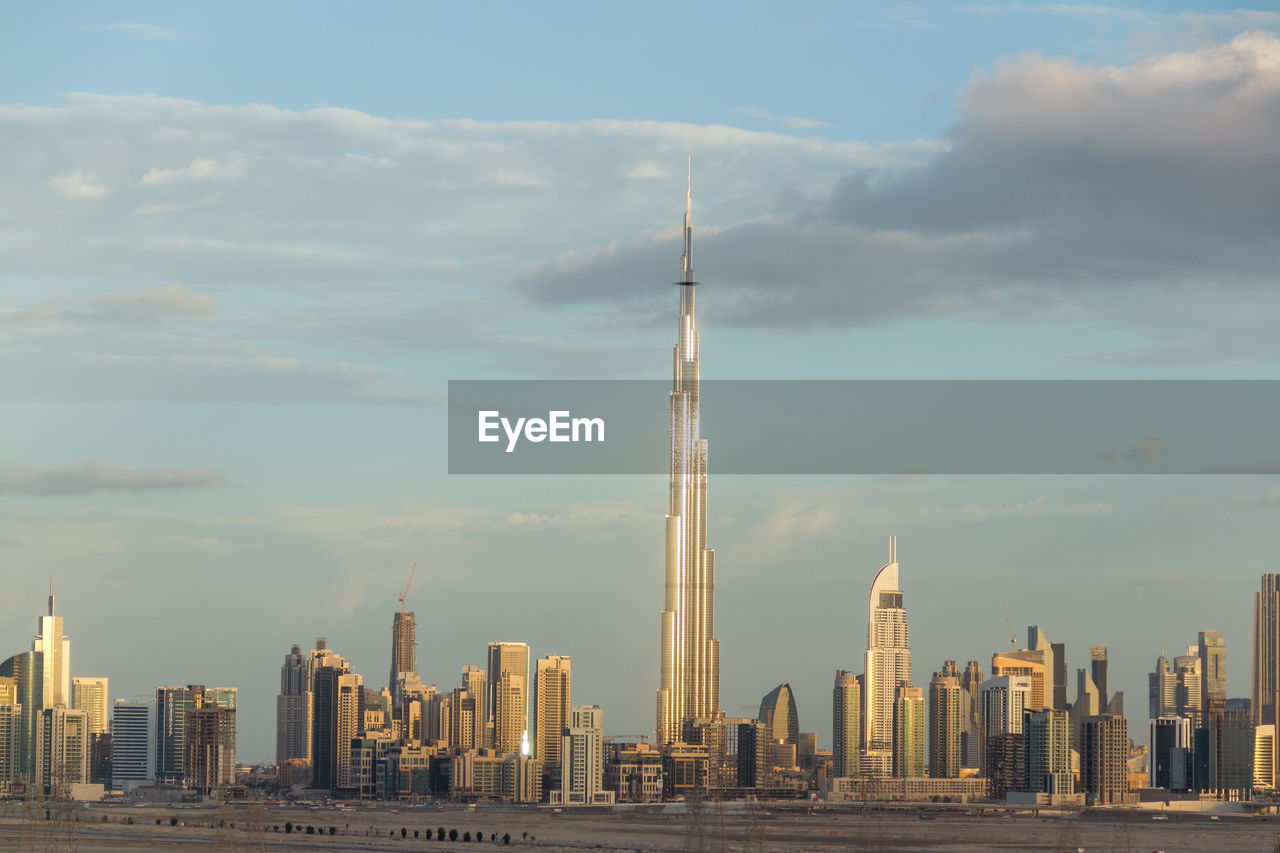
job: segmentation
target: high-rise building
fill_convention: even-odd
[[[571,660],[568,656],[550,655],[537,660],[534,682],[532,756],[540,761],[549,783],[559,779],[563,731],[570,721],[571,698]],[[551,790],[548,783],[543,790]]]
[[[962,766],[969,768],[981,768],[983,760],[983,744],[981,718],[980,688],[984,680],[980,664],[974,660],[969,660],[961,676],[961,698],[962,720],[961,740]]]
[[[277,735],[276,744],[276,760],[278,764],[294,759],[302,759],[309,762],[311,758],[312,715],[311,664],[309,656],[303,654],[298,645],[293,645],[281,668],[281,681],[280,692],[277,697],[276,716]]]
[[[861,690],[858,677],[843,670],[837,670],[833,691],[833,756],[832,777],[854,777],[859,771],[861,732]]]
[[[350,671],[349,663],[317,641],[317,649],[313,650],[311,679],[313,699],[312,722],[312,784],[314,788],[331,790],[352,788],[351,759],[351,741],[359,733],[363,720],[363,681],[361,676]]]
[[[108,678],[74,677],[72,681],[72,708],[87,712],[90,737],[106,734],[108,730]]]
[[[1096,688],[1100,707],[1105,707],[1109,701],[1108,688],[1108,650],[1106,646],[1095,646],[1090,647],[1090,675]]]
[[[529,647],[523,643],[495,642],[488,645],[488,703],[486,714],[493,727],[492,746],[499,754],[519,753],[528,733]]]
[[[1155,670],[1149,674],[1149,717],[1153,718],[1176,715],[1177,711],[1177,675],[1163,650],[1156,663]]]
[[[560,788],[552,798],[552,803],[596,805],[614,803],[614,792],[605,788],[603,782],[604,754],[603,734],[603,711],[597,706],[581,706],[572,709],[569,726],[563,730],[561,751],[563,763]]]
[[[888,776],[892,765],[894,705],[899,687],[911,685],[911,657],[907,619],[899,582],[899,565],[896,558],[896,538],[890,537],[890,560],[879,569],[872,583],[869,599],[868,637],[864,674],[864,765],[869,773]]]
[[[69,795],[69,785],[89,782],[89,755],[90,749],[89,724],[86,712],[67,708],[63,703],[41,710],[37,725],[35,772],[35,786],[47,796],[63,798]]]
[[[666,518],[666,560],[664,606],[661,615],[660,684],[657,693],[657,739],[662,744],[690,739],[694,720],[711,717],[719,708],[719,646],[714,634],[714,550],[707,548],[706,524],[708,471],[708,446],[700,431],[699,339],[695,321],[695,280],[692,257],[691,184],[686,199],[677,344],[674,349],[673,386],[670,396],[670,478],[669,509]]]
[[[154,728],[155,744],[155,778],[158,784],[180,786],[185,783],[185,742],[187,730],[186,723],[187,714],[195,705],[195,691],[193,686],[157,686],[155,706],[156,724]]]
[[[1276,728],[1273,724],[1254,727],[1254,774],[1252,787],[1258,789],[1275,788],[1277,779]]]
[[[1210,700],[1201,728],[1193,732],[1195,740],[1194,759],[1197,769],[1194,789],[1209,792],[1222,799],[1231,800],[1248,799],[1254,784],[1256,734],[1249,711],[1242,709],[1227,710],[1225,699]]]
[[[893,774],[897,777],[923,777],[925,768],[925,702],[922,688],[905,686],[899,686],[894,705],[894,735],[892,748]]]
[[[154,781],[155,751],[156,742],[152,735],[152,728],[155,718],[154,701],[132,701],[117,699],[114,704],[111,724],[112,774],[112,788],[128,792],[134,788]]]
[[[186,729],[184,744],[185,757],[184,764],[186,786],[206,794],[234,782],[236,762],[236,711],[234,701],[226,702],[227,693],[211,696],[207,691],[203,699],[187,711],[185,723]]]
[[[1192,727],[1194,728],[1203,713],[1202,686],[1203,678],[1200,659],[1196,647],[1192,646],[1187,648],[1187,654],[1176,657],[1174,663],[1175,685],[1175,714],[1193,719]]]
[[[765,724],[766,736],[774,743],[780,742],[792,746],[798,745],[799,735],[798,713],[793,693],[788,682],[779,685],[763,697],[759,710],[758,719]]]
[[[19,760],[20,774],[33,779],[35,772],[35,746],[38,716],[43,707],[43,668],[42,653],[35,651],[20,652],[0,664],[0,677],[12,679],[16,704],[20,706],[19,719]]]
[[[949,660],[944,662],[943,670],[934,673],[929,689],[928,718],[928,765],[929,775],[934,778],[959,778],[962,758],[961,745],[961,735],[963,727],[961,678],[955,661]]]
[[[1024,725],[1024,751],[1026,763],[1025,791],[1055,794],[1074,794],[1074,777],[1071,767],[1071,727],[1068,712],[1058,709],[1044,709],[1026,714]]]
[[[1280,574],[1266,573],[1261,578],[1261,590],[1254,595],[1254,627],[1253,650],[1252,705],[1255,725],[1275,725],[1280,722],[1277,716],[1277,708],[1280,704]]]
[[[1082,723],[1081,762],[1081,786],[1092,804],[1118,804],[1124,802],[1128,791],[1127,764],[1129,751],[1128,720],[1123,716],[1101,715],[1085,718]]]
[[[21,760],[22,756],[22,725],[21,706],[6,695],[0,702],[0,789],[7,789],[9,783],[15,782],[22,778]],[[12,693],[17,693],[12,688],[12,679],[9,684]]]
[[[55,615],[55,600],[52,578],[48,600],[48,614],[39,619],[37,635],[33,641],[33,651],[41,654],[43,696],[40,708],[45,709],[61,704],[70,707],[71,703],[70,680],[70,640],[65,636],[63,618]]]
[[[1207,630],[1198,633],[1198,656],[1200,660],[1202,682],[1201,689],[1201,700],[1206,712],[1211,701],[1226,699],[1226,672],[1225,645],[1223,635],[1220,631]]]
[[[982,725],[984,758],[983,767],[989,777],[995,777],[997,769],[994,762],[1000,762],[1001,781],[992,797],[1002,797],[1007,790],[1017,790],[1025,775],[1025,767],[1010,764],[1016,755],[1019,761],[1024,760],[1023,743],[1023,718],[1032,698],[1032,680],[1024,675],[1004,675],[982,681]],[[1011,739],[1004,735],[1019,735]]]
[[[416,652],[416,622],[414,612],[401,610],[393,615],[392,636],[391,667],[388,685],[392,695],[392,703],[398,705],[400,700],[400,681],[406,675],[417,675]]]
[[[1150,720],[1149,786],[1176,792],[1184,792],[1190,789],[1192,780],[1190,759],[1191,753],[1191,721],[1185,716],[1165,716]]]

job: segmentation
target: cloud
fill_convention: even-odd
[[[100,298],[94,311],[95,315],[121,319],[152,319],[163,315],[194,317],[212,316],[217,310],[217,300],[210,295],[189,290],[180,283],[174,282],[156,287],[109,293]]]
[[[179,30],[146,23],[113,23],[99,26],[81,27],[81,30],[114,32],[124,34],[129,38],[145,40],[189,40],[191,36]]]
[[[754,107],[746,107],[741,106],[732,108],[733,111],[746,115],[752,118],[763,120],[771,120],[775,117],[771,113]]]
[[[973,79],[961,93],[959,122],[948,131],[948,146],[923,167],[855,169],[827,191],[786,198],[769,211],[696,233],[699,268],[732,285],[717,292],[717,317],[744,326],[857,325],[898,318],[974,313],[997,317],[1076,320],[1094,311],[1104,325],[1125,318],[1138,325],[1153,307],[1179,306],[1194,315],[1219,292],[1262,293],[1275,279],[1274,237],[1280,226],[1280,38],[1248,32],[1223,45],[1151,57],[1128,66],[1097,67],[1027,54]],[[568,253],[530,270],[527,286],[547,304],[634,302],[650,269],[676,253],[677,234],[670,232]],[[1256,335],[1252,345],[1271,347]]]
[[[47,466],[0,462],[0,494],[16,494],[32,496],[61,496],[106,491],[140,492],[144,491],[200,489],[226,486],[224,476],[218,470],[203,468],[188,468],[166,469],[133,467],[93,460],[61,466]]]
[[[222,163],[212,158],[195,158],[186,167],[171,169],[151,168],[142,177],[139,183],[143,186],[180,182],[217,181],[233,181],[243,178],[246,170],[244,160],[238,160]]]
[[[785,116],[780,120],[783,126],[790,129],[813,129],[827,126],[827,122],[818,119],[795,116]]]
[[[97,183],[90,177],[81,172],[75,172],[70,174],[58,175],[48,181],[49,186],[62,195],[71,198],[81,198],[85,199],[100,198],[108,192],[107,187]]]

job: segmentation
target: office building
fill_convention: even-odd
[[[362,676],[350,671],[349,663],[326,647],[319,647],[313,651],[311,676],[313,700],[312,721],[312,787],[324,790],[350,789],[354,787],[351,771],[351,741],[359,733],[363,720],[363,705],[364,693]]]
[[[1262,576],[1260,591],[1254,594],[1254,633],[1253,642],[1252,707],[1255,725],[1275,725],[1280,722],[1277,718],[1276,708],[1280,703],[1280,574],[1268,573]]]
[[[707,547],[708,444],[700,432],[699,337],[695,320],[695,279],[692,255],[691,184],[686,196],[677,342],[673,357],[673,384],[670,396],[670,487],[665,529],[665,580],[661,627],[660,682],[656,697],[657,737],[660,744],[680,742],[690,738],[694,720],[711,717],[719,708],[719,648],[714,633],[714,551]]]
[[[70,785],[88,782],[90,744],[88,715],[84,711],[69,709],[65,705],[59,704],[42,710],[38,716],[34,782],[37,790],[50,797],[65,798],[70,795]]]
[[[1109,700],[1108,687],[1108,650],[1106,646],[1095,646],[1090,647],[1090,675],[1097,692],[1099,707],[1105,707]]]
[[[155,751],[156,741],[153,736],[153,728],[156,718],[154,701],[132,701],[117,699],[114,704],[111,725],[111,759],[112,775],[111,786],[115,789],[127,792],[138,786],[150,784],[155,780]]]
[[[890,560],[879,569],[873,581],[869,597],[868,642],[864,668],[863,753],[864,770],[874,775],[888,775],[892,768],[894,704],[901,686],[911,686],[911,657],[907,619],[899,579],[899,564],[896,558],[896,538],[890,538]]]
[[[38,624],[38,633],[33,642],[33,651],[39,654],[42,667],[42,696],[41,709],[48,709],[60,704],[69,707],[73,704],[70,689],[70,640],[65,636],[62,616],[55,615],[55,598],[51,579],[48,600],[48,614],[40,618]]]
[[[400,682],[406,676],[417,676],[416,649],[416,621],[414,612],[401,610],[393,615],[391,662],[390,674],[388,683],[392,696],[393,704],[398,705],[400,701]]]
[[[294,759],[311,760],[312,719],[311,660],[309,655],[304,655],[298,645],[293,645],[281,668],[281,684],[276,705],[276,760],[278,764]]]
[[[22,756],[22,708],[11,698],[16,691],[13,687],[13,682],[9,678],[8,691],[0,699],[0,792],[7,792],[9,785],[22,778],[21,760]],[[1,688],[4,680],[0,680]]]
[[[859,771],[861,730],[861,689],[858,677],[843,670],[837,670],[833,691],[833,754],[832,777],[848,777],[856,775]]]
[[[0,664],[0,677],[13,681],[11,692],[20,710],[18,714],[20,731],[18,760],[21,775],[31,778],[35,776],[35,746],[38,716],[43,707],[43,668],[42,653],[28,650],[12,656]]]
[[[779,685],[763,697],[759,708],[758,719],[764,724],[766,737],[773,743],[781,743],[793,746],[798,745],[799,735],[798,713],[793,693],[788,683]]]
[[[77,677],[72,679],[72,708],[85,711],[87,715],[90,737],[105,735],[108,730],[108,678]]]
[[[571,698],[571,660],[568,656],[550,655],[536,660],[533,703],[534,709],[533,719],[534,731],[531,740],[532,756],[542,762],[542,770],[545,775],[544,790],[551,790],[551,783],[558,783],[563,733],[570,720]]]
[[[552,804],[569,805],[608,805],[614,802],[615,792],[604,787],[604,774],[603,711],[597,706],[581,706],[572,709],[569,726],[563,731],[561,751],[562,758],[561,785],[551,798]]]
[[[1187,717],[1167,716],[1149,720],[1150,736],[1149,787],[1166,789],[1172,792],[1184,792],[1190,790],[1192,780],[1191,765],[1191,722]]]
[[[1124,716],[1099,715],[1086,718],[1081,723],[1082,738],[1080,750],[1081,770],[1081,785],[1089,803],[1102,805],[1124,803],[1128,797],[1127,762],[1129,754],[1128,721]]]
[[[236,714],[235,703],[219,703],[219,697],[207,694],[186,712],[184,748],[185,786],[206,794],[235,781],[236,753]]]
[[[894,705],[894,733],[892,749],[893,775],[900,778],[925,776],[925,704],[923,690],[918,687],[899,686]]]
[[[959,778],[962,764],[962,740],[963,720],[961,679],[955,661],[947,660],[941,671],[934,673],[929,689],[928,716],[928,771],[931,778]]]
[[[488,703],[486,714],[492,725],[493,732],[491,745],[499,754],[519,753],[528,731],[529,648],[526,644],[498,642],[488,645]]]
[[[980,664],[974,660],[969,660],[961,676],[961,691],[962,725],[961,738],[962,766],[969,768],[981,768],[983,760],[983,740],[982,736],[980,690],[984,678]]]
[[[1225,645],[1222,632],[1211,630],[1198,632],[1198,654],[1202,679],[1201,692],[1202,707],[1207,710],[1210,702],[1227,699],[1226,690],[1226,672]]]
[[[1075,792],[1074,777],[1071,766],[1071,726],[1068,711],[1057,709],[1044,709],[1026,714],[1024,725],[1024,751],[1027,769],[1023,790],[1029,792],[1055,794],[1070,794]]]

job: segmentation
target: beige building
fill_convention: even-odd
[[[88,717],[89,733],[91,737],[105,734],[108,730],[108,679],[104,677],[77,677],[72,679],[72,708],[85,711]]]
[[[832,776],[847,777],[856,775],[859,771],[861,728],[861,688],[858,677],[844,670],[837,670],[833,690],[833,755]]]
[[[551,803],[561,805],[608,805],[614,802],[615,792],[604,787],[604,770],[603,711],[597,706],[580,706],[571,711],[570,725],[564,730],[561,750],[562,758],[561,785],[551,792]]]
[[[941,671],[934,673],[929,689],[928,714],[928,774],[934,778],[959,778],[962,764],[961,737],[963,724],[962,713],[962,692],[960,674],[955,662],[948,660]]]
[[[534,683],[533,718],[534,731],[531,738],[532,756],[542,762],[544,772],[557,781],[561,758],[561,741],[564,728],[569,724],[571,703],[571,659],[567,656],[551,655],[537,660]]]
[[[529,647],[523,643],[495,642],[488,645],[488,695],[486,711],[487,721],[492,724],[492,747],[500,754],[519,752],[528,731],[528,715],[527,710],[529,675]]]
[[[37,718],[37,735],[35,747],[35,786],[47,796],[58,798],[66,797],[72,784],[88,783],[90,742],[88,717],[84,711],[69,709],[63,704],[42,710]]]

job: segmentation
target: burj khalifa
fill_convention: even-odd
[[[670,395],[670,480],[669,511],[666,517],[665,600],[661,618],[660,685],[657,692],[657,738],[660,744],[690,740],[695,719],[710,717],[719,707],[719,642],[714,637],[714,551],[706,547],[707,476],[707,441],[700,435],[698,335],[694,316],[695,282],[692,257],[691,179],[686,199],[677,343],[674,348],[673,385]]]

